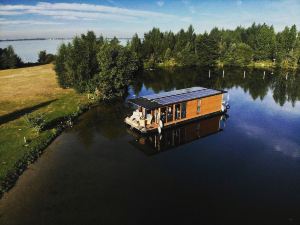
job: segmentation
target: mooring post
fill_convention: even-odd
[[[265,78],[265,73],[263,76],[263,81]]]
[[[223,79],[224,77],[224,69],[223,71]]]
[[[245,80],[246,73],[245,69],[244,72],[244,78]]]
[[[286,81],[288,78],[288,72],[286,75]]]
[[[211,73],[209,69],[209,79],[211,77]]]

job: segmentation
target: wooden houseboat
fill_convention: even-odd
[[[189,88],[165,92],[157,94],[153,94],[131,99],[127,101],[137,107],[137,108],[130,117],[125,118],[125,123],[143,133],[147,133],[153,131],[157,131],[160,133],[162,128],[192,120],[198,118],[225,112],[229,106],[223,100],[224,94],[227,91],[210,89],[201,87],[193,87]]]

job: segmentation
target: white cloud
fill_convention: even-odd
[[[89,4],[75,3],[55,3],[39,2],[35,5],[0,5],[0,15],[7,16],[20,15],[25,14],[37,15],[50,17],[55,19],[66,20],[90,20],[113,21],[133,23],[142,23],[147,21],[153,23],[168,23],[175,20],[185,23],[188,20],[184,17],[181,17],[170,14],[150,11],[144,10],[137,10],[111,6]],[[163,5],[163,0],[159,4]]]
[[[160,7],[161,7],[165,4],[164,1],[157,1],[156,4]]]
[[[94,13],[101,13],[106,14],[109,16],[113,15],[118,16],[118,15],[123,17],[126,16],[138,18],[155,18],[159,17],[161,19],[170,19],[176,17],[173,15],[143,10],[136,10],[112,6],[96,5],[92,4],[74,3],[55,3],[39,2],[35,5],[30,6],[28,5],[0,5],[0,11],[9,11],[26,14],[30,13],[32,14],[36,13],[37,15],[39,11],[44,11],[46,10],[55,12],[58,11],[63,10],[71,12],[75,14],[79,12]],[[72,15],[75,16],[77,15]]]
[[[45,21],[29,20],[8,20],[1,18],[0,20],[0,24],[3,25],[18,25],[23,24],[40,25],[55,25],[64,24],[60,22]]]

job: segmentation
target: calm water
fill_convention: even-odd
[[[9,46],[9,45],[13,46],[14,49],[16,54],[24,61],[22,62],[37,62],[39,52],[45,50],[48,52],[46,53],[56,54],[59,46],[63,43],[67,43],[71,41],[71,39],[66,39],[64,40],[35,40],[13,41],[1,41],[0,44],[0,48],[5,48]],[[120,44],[125,45],[127,41],[127,39],[120,39]]]
[[[58,47],[63,43],[67,43],[71,40],[29,40],[25,41],[4,41],[0,42],[0,48],[4,48],[10,45],[13,46],[15,52],[23,61],[24,62],[37,62],[38,58],[38,55],[40,51],[45,50],[48,52],[46,53],[56,54]]]
[[[0,224],[139,224],[296,224],[300,223],[300,74],[290,72],[286,80],[286,72],[276,71],[272,76],[268,71],[264,77],[262,71],[248,71],[244,79],[242,71],[226,71],[223,79],[220,71],[212,71],[212,77],[208,80],[207,71],[194,70],[162,71],[149,72],[141,75],[129,91],[130,96],[195,86],[227,89],[230,95],[230,109],[227,117],[215,117],[205,120],[196,121],[173,129],[163,131],[162,136],[155,135],[144,137],[137,134],[126,127],[122,121],[130,110],[125,103],[121,102],[100,106],[84,114],[73,128],[66,131],[51,144],[41,158],[22,175],[17,184],[0,202]]]

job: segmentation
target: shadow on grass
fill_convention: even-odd
[[[41,103],[31,107],[29,107],[19,110],[13,112],[5,115],[4,116],[0,116],[0,125],[1,125],[8,122],[12,121],[19,118],[20,117],[28,113],[30,113],[42,107],[46,106],[55,101],[57,101],[57,99],[54,99],[49,101],[43,102]]]

